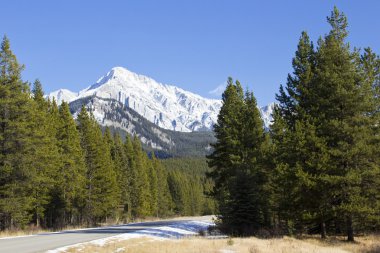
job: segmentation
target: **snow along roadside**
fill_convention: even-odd
[[[210,221],[182,221],[172,225],[156,227],[148,228],[141,230],[137,230],[133,232],[125,233],[114,236],[109,237],[81,243],[70,245],[47,251],[47,253],[61,253],[66,251],[71,248],[82,248],[87,245],[92,244],[98,246],[103,246],[108,243],[112,241],[119,241],[137,238],[148,237],[157,240],[178,239],[186,236],[190,236],[197,235],[201,230],[205,231],[209,227],[214,225],[214,223]]]

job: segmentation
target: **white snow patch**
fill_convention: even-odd
[[[69,103],[70,102],[76,99],[78,95],[79,94],[66,89],[60,89],[49,93],[51,94],[44,96],[47,98],[49,98],[52,102],[53,98],[56,100],[57,105],[62,105],[60,104],[64,101]]]
[[[203,230],[207,230],[208,227],[214,225],[214,222],[202,221],[182,221],[180,222],[174,222],[170,225],[157,227],[147,228],[142,230],[138,230],[138,229],[133,232],[125,233],[114,236],[109,237],[95,240],[88,242],[80,243],[67,246],[47,251],[47,253],[59,253],[64,252],[71,248],[77,248],[79,250],[87,245],[85,244],[91,244],[99,246],[102,246],[113,241],[119,241],[137,238],[141,238],[146,237],[151,238],[154,240],[159,240],[176,239],[181,238],[186,236],[197,235],[199,231]],[[131,224],[123,226],[117,226],[118,230],[119,229],[127,228],[133,226],[139,227],[139,223],[135,224]]]

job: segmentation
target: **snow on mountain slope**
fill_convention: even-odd
[[[104,76],[100,78],[97,82],[86,89],[80,91],[78,95],[72,92],[65,90],[61,90],[51,93],[48,97],[55,97],[59,104],[63,100],[70,102],[83,98],[91,96],[95,96],[101,98],[115,100],[132,109],[149,121],[162,128],[171,130],[184,132],[201,131],[210,131],[217,120],[217,116],[222,105],[221,100],[204,98],[196,94],[184,90],[175,86],[160,83],[148,77],[134,73],[122,67],[114,67]],[[270,123],[273,106],[270,105],[260,110],[267,128]],[[97,120],[101,121],[101,114]]]
[[[272,123],[273,119],[272,113],[273,115],[274,108],[276,104],[276,103],[273,102],[266,106],[259,108],[264,125],[266,129],[270,129],[269,128]]]
[[[211,129],[217,118],[217,114],[221,106],[221,102],[217,100],[203,98],[200,96],[176,87],[159,83],[148,77],[134,73],[122,67],[115,67],[93,85],[86,89],[80,92],[79,97],[85,97],[93,95],[103,98],[115,99],[138,113],[150,121],[163,128],[178,131],[187,132],[205,129]]]
[[[175,156],[182,157],[184,156],[189,157],[203,157],[211,152],[209,144],[215,142],[214,134],[210,131],[177,132],[164,129],[149,121],[132,109],[125,106],[120,102],[113,99],[105,99],[93,96],[78,99],[69,103],[71,113],[76,117],[81,110],[83,105],[94,115],[99,123],[102,127],[108,127],[113,131],[118,132],[124,140],[126,134],[134,135],[138,136],[142,143],[144,148],[155,150],[157,157],[164,158]]]
[[[59,105],[63,102],[61,101],[70,102],[78,97],[78,93],[72,92],[66,89],[60,89],[56,91],[50,93],[47,97],[48,97],[51,101],[54,97],[58,105]]]

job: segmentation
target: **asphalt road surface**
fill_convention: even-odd
[[[43,233],[31,236],[7,238],[0,239],[0,253],[27,253],[44,252],[65,246],[113,236],[124,233],[129,233],[162,226],[174,226],[184,221],[182,220],[167,220],[165,221],[149,222],[137,223],[125,225],[86,229],[78,230],[66,231],[55,233]],[[190,220],[200,220],[195,218]]]

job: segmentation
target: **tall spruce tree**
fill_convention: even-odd
[[[120,191],[119,202],[119,206],[122,206],[122,211],[121,209],[120,217],[122,221],[127,222],[129,217],[128,216],[128,211],[129,189],[129,162],[126,155],[122,140],[119,134],[115,133],[113,138],[114,142],[113,146],[111,150],[111,155],[115,166],[115,170],[117,177],[118,187]]]
[[[86,166],[86,205],[85,210],[87,217],[87,222],[92,224],[106,219],[114,215],[118,202],[118,191],[115,172],[113,168],[110,149],[108,143],[107,144],[108,138],[104,141],[100,128],[92,115],[89,115],[85,107],[83,106],[78,116],[79,129],[81,138],[81,145],[84,151]]]
[[[149,162],[148,158],[146,154],[142,149],[141,143],[137,136],[134,136],[133,142],[134,160],[136,181],[133,186],[135,187],[132,193],[132,212],[135,217],[145,217],[150,215],[150,204],[149,202],[151,198],[148,171],[149,166]]]
[[[368,82],[364,82],[357,65],[358,52],[351,52],[349,45],[345,41],[347,34],[347,18],[335,7],[328,21],[332,28],[330,32],[324,39],[319,41],[319,49],[316,57],[317,65],[314,83],[318,109],[310,112],[319,120],[319,133],[326,140],[330,158],[327,175],[322,179],[329,186],[330,202],[334,205],[337,217],[344,217],[346,221],[345,228],[347,232],[347,240],[354,241],[354,219],[368,211],[368,200],[361,193],[361,186],[366,174],[371,172],[376,165],[371,160],[371,142],[372,138],[371,127],[371,120],[368,114],[374,111],[372,87]]]
[[[207,157],[209,159],[208,164],[213,169],[208,175],[214,180],[215,184],[212,194],[218,202],[220,213],[224,213],[224,209],[230,206],[226,202],[229,196],[229,180],[235,173],[235,167],[239,154],[239,133],[241,133],[241,112],[243,111],[244,103],[244,96],[240,84],[234,84],[232,78],[229,78],[227,82],[227,86],[222,96],[223,105],[219,113],[217,124],[214,125],[214,131],[217,142],[212,145],[214,152]]]
[[[160,161],[153,155],[152,160],[152,164],[156,171],[157,175],[157,194],[158,192],[157,201],[157,215],[160,217],[165,217],[171,215],[173,211],[173,203],[169,189],[168,180],[168,174],[164,167],[162,165]]]
[[[268,149],[268,138],[264,135],[263,123],[260,117],[255,98],[252,93],[248,92],[244,95],[240,83],[233,84],[231,77],[222,98],[223,104],[218,117],[218,122],[214,128],[216,134],[217,142],[213,145],[214,151],[209,157],[209,165],[213,170],[209,175],[215,180],[214,195],[216,197],[219,207],[221,228],[230,233],[244,235],[254,234],[261,228],[270,226],[269,199],[268,193],[269,172],[265,165],[265,150]]]
[[[380,57],[373,52],[371,48],[365,48],[360,60],[361,72],[365,82],[367,82],[372,88],[374,100],[373,112],[369,114],[372,121],[372,130],[373,141],[371,146],[372,152],[372,159],[378,166],[380,163],[380,94]],[[362,195],[369,199],[369,203],[372,203],[371,207],[371,211],[368,215],[367,219],[362,219],[362,221],[368,220],[368,223],[363,224],[364,222],[357,224],[362,226],[364,230],[369,228],[380,227],[380,170],[380,166],[374,168],[367,174],[362,186]]]
[[[127,211],[127,215],[129,219],[135,216],[135,212],[134,210],[137,204],[136,197],[138,193],[137,182],[137,172],[135,158],[134,153],[134,149],[130,135],[126,135],[126,137],[123,145],[126,159],[126,163],[127,167],[126,169],[127,177],[126,175],[127,182],[126,191],[128,191],[126,207]]]
[[[325,223],[326,215],[326,198],[322,197],[323,192],[319,189],[324,186],[319,180],[324,171],[327,159],[326,150],[323,139],[317,137],[316,132],[315,123],[315,118],[309,114],[315,107],[313,95],[313,80],[315,72],[316,64],[315,60],[316,54],[313,48],[313,44],[310,40],[306,32],[302,32],[292,64],[294,70],[293,75],[288,75],[287,83],[285,90],[281,85],[279,94],[276,97],[279,102],[274,117],[274,122],[271,132],[275,149],[273,154],[276,168],[275,179],[274,184],[281,186],[276,188],[277,196],[275,201],[278,209],[281,215],[285,219],[288,232],[303,231],[305,222],[315,224],[319,224],[322,238],[326,237]],[[286,196],[285,200],[281,195],[285,192],[293,193]]]
[[[149,162],[148,173],[149,180],[150,196],[150,215],[158,217],[158,193],[159,195],[158,188],[158,177],[157,166],[153,163],[157,162],[153,152],[152,154],[152,158]]]
[[[61,165],[59,169],[58,180],[57,184],[59,188],[57,194],[58,194],[57,205],[62,208],[56,208],[58,212],[57,214],[64,224],[76,224],[80,222],[80,215],[84,207],[83,203],[85,199],[83,196],[85,195],[86,171],[84,156],[80,143],[80,138],[79,133],[76,127],[76,123],[72,117],[69,106],[66,102],[63,101],[59,109],[59,120],[57,130],[57,136],[59,151],[60,153]]]
[[[40,81],[36,79],[33,89],[33,99],[32,122],[33,126],[32,129],[33,157],[30,162],[30,166],[35,169],[35,176],[33,180],[33,188],[32,195],[33,197],[34,219],[38,228],[45,215],[45,211],[51,198],[51,193],[54,183],[54,179],[57,174],[57,168],[60,164],[57,142],[55,127],[50,120],[48,102],[44,99],[44,95]]]
[[[104,217],[109,218],[115,217],[117,213],[117,208],[119,203],[120,189],[117,183],[117,175],[116,171],[115,166],[112,159],[111,149],[114,144],[109,128],[106,128],[102,139],[102,134],[99,126],[97,124],[97,133],[100,137],[99,150],[102,153],[100,161],[101,161],[101,170],[99,170],[99,187],[102,195],[102,202],[101,204],[103,209]]]
[[[15,56],[10,49],[10,44],[8,38],[4,37],[1,44],[0,55],[0,214],[1,229],[7,228],[22,227],[30,221],[34,198],[30,193],[33,189],[32,183],[35,178],[36,174],[35,168],[30,168],[29,163],[33,158],[32,130],[33,124],[31,109],[32,107],[32,102],[30,98],[30,93],[28,85],[21,80],[21,73],[23,66],[19,64]]]
[[[302,50],[308,43],[302,35],[293,65],[295,77],[288,78],[287,91],[280,87],[280,95],[277,97],[280,103],[272,130],[276,153],[277,168],[282,171],[283,179],[288,179],[293,184],[287,185],[290,189],[285,189],[294,194],[293,200],[297,209],[302,211],[297,214],[302,225],[309,219],[319,222],[322,237],[326,237],[326,221],[334,221],[335,230],[346,228],[348,241],[354,241],[354,233],[355,219],[367,217],[370,213],[374,213],[374,208],[362,187],[377,187],[374,179],[378,178],[378,165],[374,159],[375,127],[376,98],[374,86],[374,67],[368,68],[371,57],[367,57],[366,63],[361,63],[358,51],[351,51],[349,45],[345,41],[348,33],[346,17],[335,8],[328,20],[332,28],[326,36],[318,41],[318,47],[315,52],[311,51],[312,47],[307,46],[310,50]],[[309,56],[301,52],[312,52],[310,57],[303,57],[306,61],[297,60],[301,55]],[[290,207],[287,212],[293,212]],[[293,82],[298,79],[302,82]],[[372,180],[367,176],[371,175]]]

